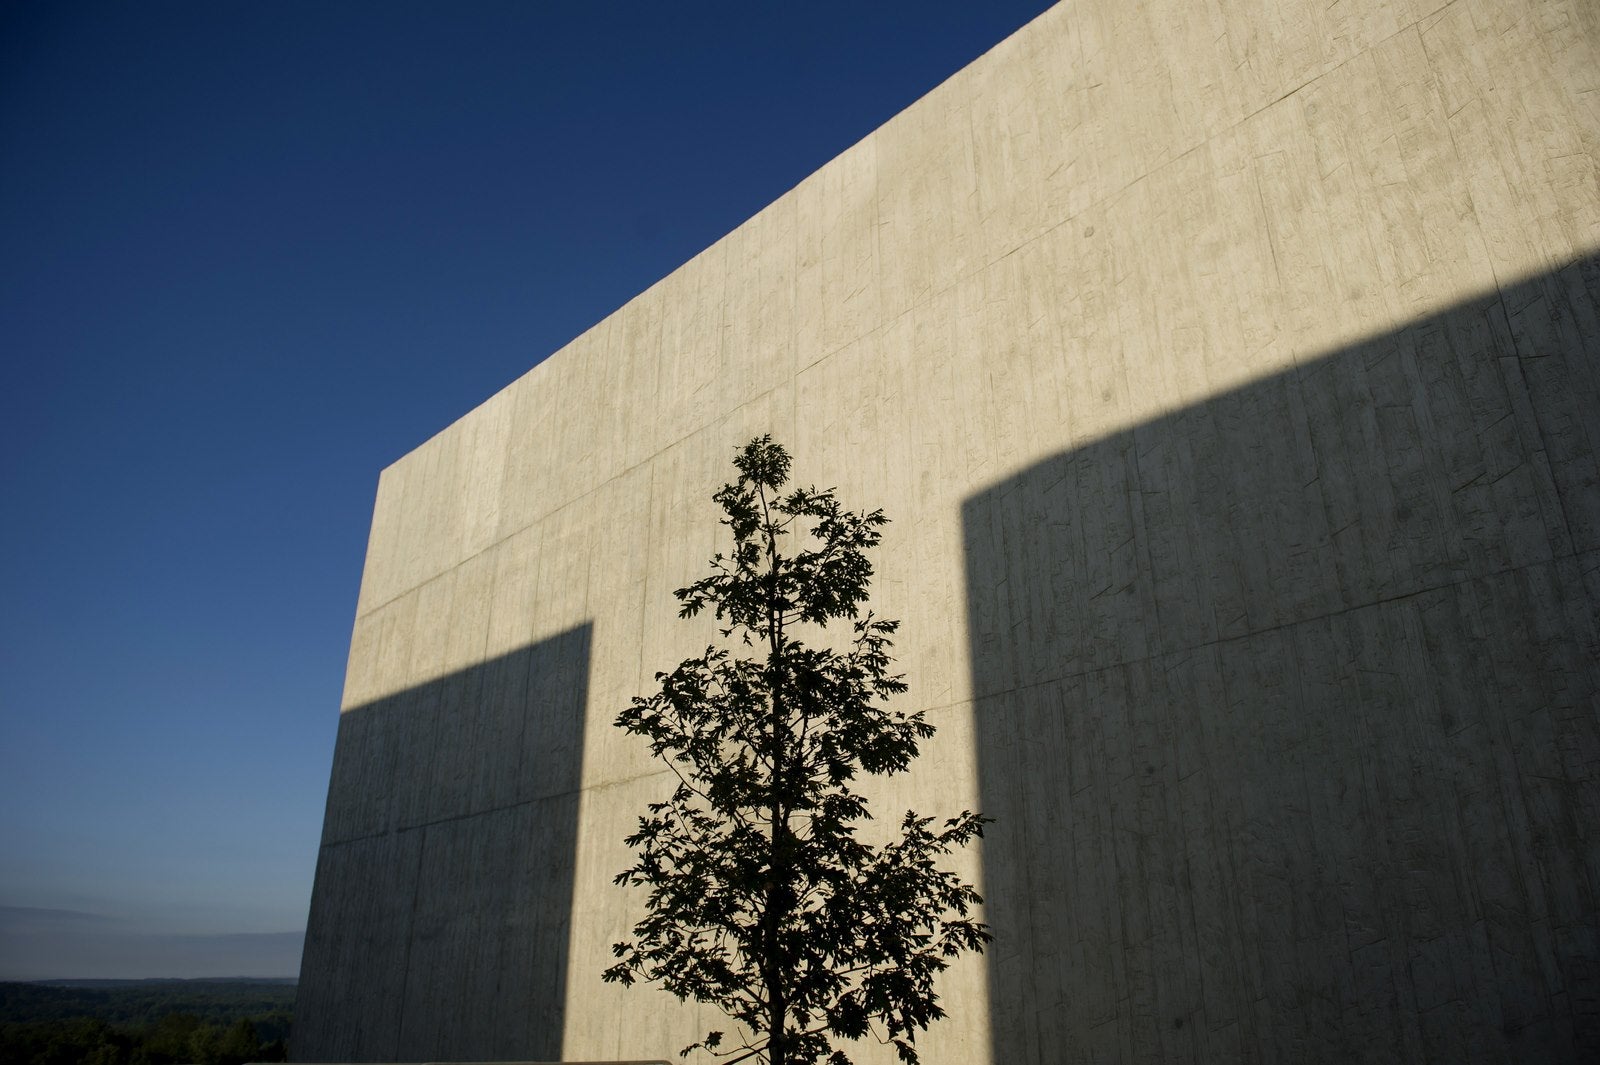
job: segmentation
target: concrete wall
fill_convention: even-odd
[[[794,452],[798,474],[891,515],[873,604],[904,622],[898,662],[941,733],[883,801],[934,812],[978,805],[1000,821],[966,868],[989,895],[994,951],[955,968],[941,986],[952,1016],[922,1040],[927,1062],[1126,1060],[1579,1060],[1600,1054],[1600,100],[1600,9],[1585,0],[1087,1],[1057,6],[381,476],[360,600],[302,977],[294,1051],[303,1060],[670,1057],[714,1019],[657,991],[603,986],[597,977],[640,905],[611,886],[634,814],[667,787],[641,747],[609,726],[618,708],[710,635],[676,619],[672,596],[719,546],[710,491],[726,479],[735,446],[768,430]]]

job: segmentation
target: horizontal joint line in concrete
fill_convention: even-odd
[[[896,315],[824,352],[804,366],[797,366],[789,383],[863,340],[888,330],[905,316],[937,300],[966,281],[1066,225],[1074,223],[1087,214],[1115,202],[1135,186],[1179,162],[1223,136],[1391,40],[1415,29],[1420,35],[1422,18],[1418,18],[1332,67],[1299,84],[1277,98],[1200,140],[1067,216],[976,265],[941,288],[930,290],[922,299],[911,302]],[[707,419],[659,448],[654,454],[605,478],[587,491],[570,498],[446,568],[357,614],[358,621],[473,559],[595,493],[615,481],[652,462],[658,456],[747,405],[769,397],[782,387],[781,383],[752,396],[727,413]],[[1450,0],[1426,18],[1454,5],[1459,0]],[[537,365],[560,353],[559,349]]]
[[[1507,567],[1436,584],[1405,593],[1374,599],[1368,602],[1252,630],[1236,635],[1207,640],[1140,657],[1124,659],[1095,667],[1057,675],[1030,683],[984,693],[972,692],[972,704],[985,700],[1037,689],[1062,682],[1084,678],[1122,667],[1145,664],[1175,655],[1247,640],[1263,635],[1407,600],[1480,581],[1593,556],[1600,559],[1600,549],[1572,552],[1519,566]]]

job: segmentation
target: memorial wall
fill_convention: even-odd
[[[1600,9],[1586,0],[1083,0],[1055,6],[721,240],[381,474],[361,587],[297,1005],[293,1055],[312,1061],[673,1058],[717,1019],[658,990],[601,984],[610,948],[642,913],[641,897],[612,887],[636,814],[669,786],[641,743],[611,727],[618,709],[714,636],[711,624],[679,622],[671,592],[699,576],[723,533],[710,498],[742,442],[767,431],[792,451],[797,476],[892,518],[877,560],[873,608],[903,621],[897,663],[939,733],[910,772],[872,789],[881,815],[980,808],[997,822],[960,864],[986,895],[996,942],[939,984],[949,1016],[918,1042],[929,1065],[1097,1061],[1579,1061],[1600,1058]],[[866,1042],[857,1061],[892,1061],[892,1050]]]

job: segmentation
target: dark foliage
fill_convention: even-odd
[[[0,983],[0,1061],[8,1065],[166,1065],[185,1061],[201,1065],[240,1065],[244,1062],[285,1061],[295,986],[237,981],[143,981],[122,986],[68,987],[21,983]]]
[[[907,688],[891,671],[890,639],[898,624],[862,612],[873,570],[865,553],[880,542],[883,513],[849,513],[830,491],[802,488],[783,494],[791,461],[767,436],[748,444],[734,461],[740,477],[714,494],[734,539],[733,553],[712,558],[710,575],[677,592],[683,618],[711,609],[734,647],[751,649],[749,659],[715,646],[658,677],[660,692],[634,700],[616,724],[646,739],[679,780],[668,799],[651,805],[628,841],[638,859],[616,882],[648,888],[648,915],[614,951],[619,961],[604,974],[607,981],[654,981],[678,996],[715,1004],[741,1026],[733,1040],[714,1030],[693,1046],[734,1062],[753,1057],[777,1065],[850,1061],[834,1042],[871,1035],[894,1044],[902,1061],[916,1062],[915,1034],[943,1015],[932,981],[962,951],[982,951],[988,928],[968,915],[979,894],[935,861],[982,834],[983,818],[968,811],[942,822],[907,811],[895,840],[880,848],[857,839],[857,827],[871,815],[852,785],[858,772],[881,775],[904,771],[934,730],[921,714],[889,710],[885,702]],[[849,624],[844,640],[827,631],[830,621]],[[788,536],[806,543],[791,555],[782,551]]]

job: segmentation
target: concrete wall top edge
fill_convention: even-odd
[[[761,219],[793,199],[802,188],[817,180],[820,174],[836,160],[860,150],[908,112],[949,91],[980,64],[999,61],[990,57],[1002,51],[1036,22],[1043,20],[1067,4],[1061,3],[1041,13],[978,56],[973,61],[928,90],[877,127],[810,172],[744,221],[616,307],[582,332],[535,361],[531,366],[483,402],[465,412],[407,452],[399,456],[383,468],[383,473],[411,459],[414,455],[477,414],[478,410],[512,388],[536,379],[542,368],[553,360],[567,355],[584,336],[654,295],[672,275],[717,252],[742,231],[756,226]]]
[[[510,395],[520,390],[559,390],[564,384],[550,379],[559,375],[561,364],[604,355],[590,349],[596,334],[631,316],[646,316],[649,303],[660,300],[674,279],[702,268],[726,254],[729,245],[761,227],[776,215],[794,211],[798,202],[833,168],[843,166],[848,159],[872,150],[872,145],[910,112],[931,106],[942,96],[957,91],[962,81],[975,77],[984,65],[1000,62],[1008,49],[1035,24],[1052,17],[1060,17],[1065,5],[1058,5],[1043,12],[922,95],[884,123],[811,172],[754,215],[626,301],[583,332],[538,360],[527,370],[477,406],[470,409],[380,471],[374,503],[374,514],[358,604],[358,616],[428,578],[420,576],[403,588],[389,584],[370,590],[375,569],[388,568],[392,562],[384,553],[389,543],[375,535],[385,506],[398,510],[404,471],[427,464],[430,454],[450,449],[452,439],[466,433],[496,405],[511,403]],[[716,415],[708,411],[705,419],[684,429],[692,432]],[[442,568],[430,566],[428,576],[436,575]],[[506,529],[504,536],[518,530]]]
[[[365,612],[574,499],[589,486],[628,468],[859,339],[886,319],[1066,221],[1127,195],[1140,181],[1245,119],[1300,106],[1285,101],[1380,46],[1410,62],[1461,48],[1449,11],[1469,4],[1375,0],[1301,33],[1276,22],[1260,27],[1250,11],[1221,11],[1224,32],[1207,49],[1176,46],[1187,31],[1162,21],[1181,14],[1174,0],[1158,0],[1133,12],[1090,3],[1057,5],[993,48],[731,231],[385,470],[380,482],[358,612]],[[1528,272],[1574,256],[1600,238],[1600,216],[1567,228],[1570,255],[1539,254],[1498,221],[1491,229],[1490,256]],[[494,424],[511,455],[499,464],[463,469],[459,455],[479,424],[503,417],[510,425]],[[1028,190],[1040,180],[1019,161],[1023,149],[1090,169],[1038,198]],[[876,247],[879,239],[969,249],[960,260],[904,269],[916,250],[886,264]],[[930,169],[954,173],[957,202],[931,201],[916,176]],[[1206,103],[1210,90],[1239,59],[1269,68]],[[1458,108],[1489,87],[1460,79],[1428,88]],[[473,528],[439,532],[468,499],[493,510],[468,519]],[[929,212],[959,215],[956,232],[929,231]],[[1428,39],[1406,50],[1389,46],[1410,28]],[[1180,75],[1191,78],[1198,104],[1173,95]],[[1180,120],[1156,124],[1151,116],[1165,106],[1181,112]],[[1234,22],[1264,38],[1238,43]],[[1070,140],[1045,143],[1045,130],[1069,130]],[[1266,47],[1279,38],[1291,44],[1283,59]],[[1496,18],[1517,4],[1484,4]],[[675,396],[674,404],[652,405],[662,394]],[[1513,24],[1534,45],[1539,36]]]

